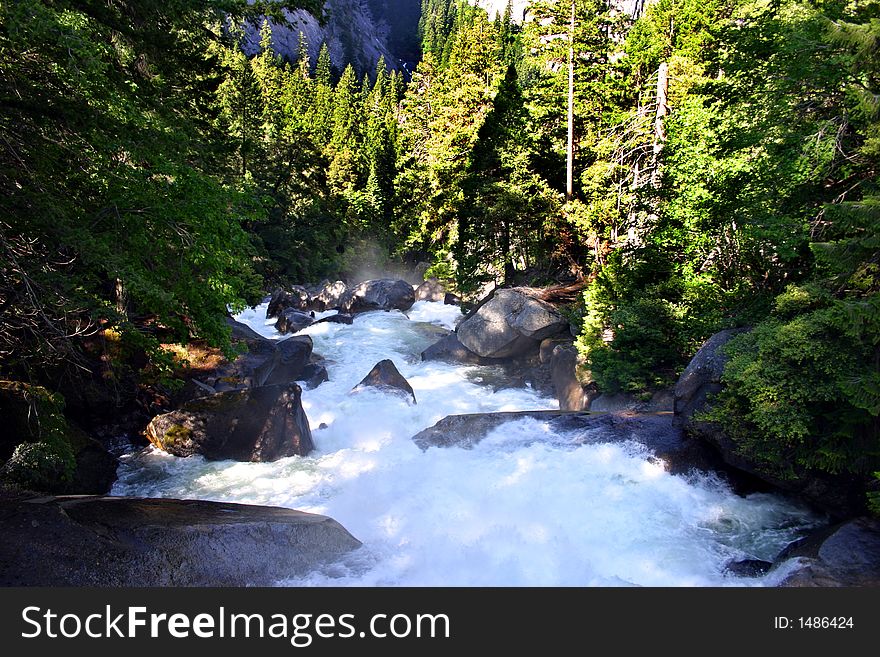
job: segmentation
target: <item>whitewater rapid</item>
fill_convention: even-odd
[[[681,586],[772,585],[782,574],[742,579],[724,574],[726,564],[739,559],[771,560],[783,546],[820,521],[807,510],[775,495],[736,496],[720,479],[705,475],[673,476],[648,451],[634,442],[578,445],[534,419],[503,424],[473,449],[431,448],[422,452],[410,437],[449,414],[558,408],[557,402],[529,388],[503,387],[504,378],[494,369],[421,361],[418,354],[440,336],[437,326],[452,329],[461,316],[457,307],[418,301],[409,312],[372,312],[358,315],[351,326],[325,322],[303,330],[313,338],[315,353],[325,356],[330,380],[303,394],[303,405],[310,422],[316,449],[310,456],[285,458],[272,463],[210,462],[200,457],[178,458],[152,448],[125,457],[113,495],[190,498],[283,506],[334,517],[364,544],[362,548],[306,577],[278,584],[329,586]],[[389,357],[414,388],[418,404],[378,391],[349,392],[377,362]],[[266,337],[280,339],[262,304],[236,317]]]

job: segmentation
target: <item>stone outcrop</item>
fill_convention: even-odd
[[[314,448],[308,421],[301,404],[301,388],[294,383],[278,385],[268,385],[213,394],[186,403],[180,409],[154,417],[146,429],[147,438],[156,446],[174,455],[184,457],[199,454],[210,460],[271,461],[288,456],[308,454]]]
[[[1,586],[96,586],[100,587],[271,586],[280,580],[302,576],[318,566],[334,562],[361,543],[332,518],[288,509],[190,500],[99,497],[49,498],[0,500],[0,582]]]
[[[795,468],[793,473],[784,477],[773,474],[764,465],[741,450],[738,444],[724,428],[699,418],[700,412],[711,409],[712,397],[723,389],[721,380],[727,359],[722,350],[728,341],[743,330],[727,330],[713,335],[699,350],[680,377],[674,389],[674,410],[677,423],[693,436],[712,446],[727,465],[759,479],[783,491],[796,494],[805,501],[840,519],[860,514],[864,509],[864,482],[853,476],[829,474],[825,472]]]
[[[404,280],[396,279],[373,279],[361,283],[346,293],[340,304],[340,308],[343,312],[351,314],[373,310],[408,310],[416,300],[412,286]]]
[[[257,335],[256,338],[243,340],[246,351],[230,362],[226,361],[211,369],[193,374],[176,400],[178,404],[211,394],[267,385],[284,384],[296,381],[309,381],[317,371],[315,365],[320,365],[321,358],[313,353],[313,342],[308,335],[295,336],[279,340],[270,340]]]
[[[375,388],[401,396],[415,404],[416,400],[415,394],[410,384],[400,373],[392,361],[388,359],[384,359],[376,364],[366,376],[351,391],[355,393],[366,388]]]
[[[450,333],[421,352],[421,360],[426,361],[434,360],[471,365],[487,365],[500,364],[504,359],[490,359],[479,356],[462,345],[458,338],[457,333]]]
[[[588,392],[577,378],[577,366],[578,354],[574,346],[560,345],[555,346],[549,361],[552,385],[562,411],[578,411],[590,409],[590,398]]]

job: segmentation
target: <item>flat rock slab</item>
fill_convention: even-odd
[[[342,525],[328,517],[283,508],[189,500],[131,498],[93,496],[38,498],[0,501],[0,527],[4,536],[0,544],[0,586],[267,586],[283,579],[298,577],[325,563],[329,563],[361,545]]]
[[[672,414],[597,413],[570,411],[546,410],[454,415],[448,416],[413,437],[413,441],[423,450],[433,447],[456,447],[471,449],[493,430],[506,423],[523,419],[531,419],[546,423],[554,433],[570,434],[573,444],[612,442],[631,440],[644,445],[666,462],[668,470],[673,473],[685,473],[695,468],[707,472],[718,464],[711,451],[699,441],[691,439],[678,427],[674,425]]]

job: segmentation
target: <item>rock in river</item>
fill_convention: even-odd
[[[146,436],[154,445],[174,455],[184,457],[199,453],[209,460],[270,461],[293,455],[306,455],[314,448],[309,424],[301,404],[301,388],[297,384],[289,383],[248,388],[213,394],[190,401],[177,410],[157,416],[148,424]]]

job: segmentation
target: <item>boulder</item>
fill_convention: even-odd
[[[308,390],[314,389],[324,382],[329,381],[329,376],[323,358],[318,357],[317,359],[309,363],[303,371],[300,380],[303,381],[304,388]]]
[[[309,326],[314,323],[314,313],[311,313],[291,308],[287,308],[282,310],[275,325],[275,329],[282,334],[295,333]]]
[[[215,381],[226,383],[235,389],[268,385],[283,384],[302,379],[305,369],[309,363],[312,355],[313,343],[308,335],[292,337],[276,341],[266,340],[255,345],[251,345],[248,353],[241,356],[227,366],[219,368],[216,372]]]
[[[257,341],[266,339],[244,323],[239,322],[228,315],[225,320],[231,331],[231,338],[234,340],[253,341]]]
[[[568,328],[568,322],[551,305],[530,296],[522,288],[495,290],[494,295],[471,315],[462,320],[457,329],[459,340],[463,346],[482,357],[497,358],[519,357],[538,350],[541,341]]]
[[[301,404],[301,387],[292,383],[249,388],[218,393],[190,401],[177,410],[154,417],[147,427],[146,437],[156,446],[174,455],[184,457],[199,454],[210,460],[271,461],[294,455],[304,456],[314,449],[308,421]]]
[[[373,279],[361,283],[346,293],[340,304],[340,309],[348,314],[375,310],[407,310],[414,304],[415,298],[412,286],[404,280],[394,279]]]
[[[774,569],[794,558],[798,560],[792,572],[781,581],[780,587],[838,587],[842,586],[875,587],[880,586],[880,521],[876,518],[860,517],[829,527],[821,529],[810,535],[793,543],[784,549],[774,562]]]
[[[714,471],[718,464],[717,458],[703,443],[690,439],[679,427],[675,426],[670,415],[656,414],[596,414],[588,412],[545,411],[523,411],[451,415],[413,436],[412,440],[423,450],[433,447],[455,447],[471,449],[495,429],[508,422],[530,419],[547,424],[551,432],[536,432],[535,441],[545,440],[557,434],[567,434],[566,444],[571,445],[619,441],[637,441],[652,450],[657,457],[662,459],[669,471],[676,474],[689,472],[694,468],[706,472]]]
[[[555,337],[542,340],[539,346],[538,359],[539,363],[544,364],[549,364],[553,356],[554,349],[558,346],[569,347],[574,347],[574,342],[570,336],[563,336],[561,337]]]
[[[558,401],[560,410],[567,411],[578,411],[590,409],[590,394],[596,394],[592,388],[589,392],[580,382],[577,376],[578,353],[574,345],[566,345],[558,344],[553,350],[550,361],[551,379],[555,394]]]
[[[706,408],[707,399],[722,389],[721,378],[728,358],[721,350],[736,334],[742,333],[742,329],[728,329],[715,334],[704,343],[681,375],[674,389],[673,409],[679,422],[688,427],[695,413]]]
[[[409,383],[400,373],[392,361],[388,359],[384,359],[376,364],[360,383],[351,390],[355,393],[367,387],[374,387],[411,400],[413,404],[417,403],[414,391]]]
[[[332,518],[283,508],[189,500],[104,497],[50,497],[0,501],[0,529],[5,540],[0,541],[0,586],[91,586],[108,587],[271,586],[282,580],[303,576],[315,568],[338,560],[342,555],[359,547],[361,543]]]
[[[446,305],[461,305],[462,301],[461,297],[452,293],[447,292],[444,296],[443,303]]]
[[[90,438],[87,444],[78,451],[75,456],[76,464],[71,485],[67,488],[67,492],[88,495],[99,495],[109,493],[117,477],[118,460],[97,441]]]
[[[421,352],[421,361],[427,361],[434,360],[471,365],[490,365],[502,363],[502,359],[490,359],[479,356],[462,345],[456,333],[450,333]]]
[[[287,289],[279,288],[273,291],[268,304],[266,317],[269,319],[275,317],[279,317],[283,310],[290,308],[297,310],[307,310],[310,308],[311,296],[305,287],[294,285]]]
[[[447,294],[443,285],[435,278],[430,278],[419,285],[414,292],[416,302],[421,300],[435,302],[444,302]]]
[[[338,280],[334,282],[325,282],[323,285],[312,298],[311,302],[311,306],[313,310],[321,311],[338,308],[347,290],[346,284],[342,281]]]

